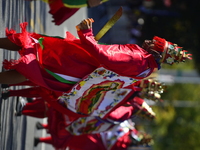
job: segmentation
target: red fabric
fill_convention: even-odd
[[[9,84],[9,86],[35,86],[37,85],[32,82],[28,80],[17,84]]]
[[[62,39],[49,37],[45,37],[38,34],[30,34],[24,31],[23,28],[23,33],[19,34],[12,34],[13,31],[7,33],[8,38],[16,44],[21,46],[25,45],[20,52],[21,58],[17,61],[13,62],[3,62],[6,67],[10,69],[15,69],[21,73],[29,79],[34,83],[43,87],[45,87],[51,90],[66,92],[74,85],[62,83],[58,81],[44,70],[40,66],[37,60],[35,50],[33,46],[30,46],[33,41],[28,37],[31,36],[37,39],[42,36],[44,39],[43,43],[45,48],[43,51],[43,66],[48,69],[54,72],[68,75],[73,76],[78,78],[82,78],[86,75],[94,70],[94,69],[100,65],[81,47],[79,39],[72,41],[70,36],[70,39]],[[18,40],[22,38],[22,41]],[[28,42],[23,42],[26,41]]]
[[[153,71],[153,69],[158,67],[156,62],[153,56],[146,51],[139,47],[138,45],[134,44],[127,44],[123,45],[119,44],[107,45],[101,45],[97,44],[91,31],[92,30],[79,30],[78,34],[82,43],[83,44],[92,47],[91,48],[84,49],[86,50],[94,57],[95,57],[102,66],[119,74],[119,75],[137,78],[136,76],[143,72],[145,70],[149,68],[151,68],[151,74]]]
[[[42,124],[43,128],[48,129],[48,124]]]
[[[121,121],[121,122],[126,120],[130,118],[132,115],[135,108],[131,106],[121,106],[111,112],[108,117],[110,119],[116,121]]]
[[[141,107],[144,101],[143,99],[137,96],[133,98],[132,101],[133,102],[139,104]]]
[[[68,147],[70,147],[70,149],[75,150],[106,150],[106,149],[101,139],[101,136],[98,134],[93,134],[89,135],[85,135],[77,136],[73,136],[70,140],[69,145],[68,143]]]
[[[104,145],[102,141],[101,136],[98,134],[88,134],[90,135],[73,136],[72,136],[68,145],[69,148],[73,150],[107,150],[107,149]],[[127,150],[129,145],[130,145],[131,141],[129,137],[130,132],[129,134],[129,132],[127,133],[118,139],[116,143],[112,146],[111,150]]]
[[[65,92],[70,89],[73,85],[61,83],[55,79],[40,67],[40,65],[37,60],[36,50],[33,45],[33,41],[30,36],[37,39],[40,38],[44,38],[43,43],[44,47],[42,56],[43,58],[43,66],[48,69],[54,72],[76,77],[78,78],[82,78],[91,72],[96,68],[102,65],[106,68],[124,76],[135,77],[142,72],[148,68],[151,68],[151,73],[157,65],[152,55],[148,53],[138,46],[133,44],[119,45],[100,45],[95,41],[91,30],[78,31],[80,39],[74,39],[66,37],[66,39],[55,38],[51,37],[47,37],[34,33],[30,33],[26,32],[25,28],[26,24],[21,25],[22,29],[22,34],[12,34],[16,32],[12,30],[10,31],[7,30],[7,34],[6,34],[11,41],[23,47],[21,51],[20,50],[21,57],[18,61],[10,62],[5,62],[8,68],[15,69],[29,79],[34,83],[47,88],[51,90],[61,91]]]
[[[56,13],[51,13],[51,11],[48,12],[52,15],[53,20],[52,21],[53,23],[54,21],[55,25],[59,25],[61,24],[75,14],[79,9],[80,8],[71,8],[64,7],[60,8]]]
[[[62,83],[58,81],[44,70],[43,71],[43,67],[44,67],[53,72],[59,73],[79,78],[82,78],[86,75],[90,73],[95,69],[101,65],[105,66],[104,67],[124,76],[135,77],[146,69],[151,68],[150,74],[157,65],[152,55],[148,53],[138,46],[129,44],[123,45],[98,45],[94,38],[91,30],[84,30],[78,32],[80,39],[76,39],[68,33],[66,39],[64,39],[49,37],[34,33],[29,33],[25,30],[26,24],[21,24],[22,29],[22,33],[16,35],[14,30],[7,31],[7,37],[13,42],[20,46],[22,46],[22,50],[19,52],[21,56],[20,60],[9,62],[5,61],[4,65],[11,69],[15,69],[26,77],[34,83],[40,86],[48,89],[53,93],[47,94],[42,92],[41,94],[43,94],[42,98],[47,101],[51,103],[52,109],[51,106],[47,114],[51,117],[48,118],[49,130],[52,136],[55,147],[66,147],[66,141],[70,139],[69,133],[65,130],[66,124],[66,116],[60,114],[62,107],[61,105],[56,105],[59,107],[54,107],[54,104],[57,104],[55,100],[63,92],[67,92],[74,85]],[[43,64],[42,68],[37,59],[37,51],[33,44],[33,40],[31,37],[36,38],[34,39],[44,38],[43,42],[44,48],[42,52],[42,59]],[[75,118],[80,115],[73,113],[70,117]],[[55,111],[58,110],[59,112]]]
[[[54,109],[52,108],[49,109],[48,124],[48,132],[51,134],[52,138],[53,146],[58,149],[64,149],[67,147],[68,141],[69,143],[72,136],[66,129],[65,131],[65,126],[66,128],[67,124],[65,116]]]
[[[41,99],[35,100],[31,103],[27,103],[23,109],[22,114],[34,117],[41,118],[48,117],[48,122],[47,131],[51,134],[52,138],[51,144],[57,149],[65,149],[67,146],[68,142],[71,138],[72,135],[66,130],[65,131],[65,127],[69,124],[67,124],[67,119],[69,117],[69,120],[72,120],[77,118],[78,117],[83,116],[74,113],[66,109],[60,105],[55,105],[57,104],[56,97],[60,95],[60,93],[58,92],[54,92],[40,87],[39,95],[41,96]],[[43,143],[44,141],[46,139],[43,139]],[[63,108],[65,112],[62,111],[63,110]],[[68,116],[66,115],[64,114],[68,114]],[[61,109],[62,109],[61,111],[60,110]]]
[[[47,144],[52,144],[53,142],[52,141],[52,137],[41,137],[39,138],[40,142],[43,142]]]
[[[40,89],[40,87],[33,87],[29,88],[16,90],[9,90],[10,94],[9,96],[19,96],[32,98],[33,97],[40,97],[39,93]]]
[[[40,99],[35,99],[37,100],[32,101],[34,102],[28,103],[23,107],[22,114],[28,116],[39,118],[43,118],[47,117],[47,112],[48,108],[47,108],[48,106],[44,103],[46,102]]]
[[[49,12],[52,16],[53,19],[52,22],[55,22],[55,25],[59,25],[63,23],[66,20],[76,13],[79,9],[80,8],[69,8],[63,5],[63,4],[62,0],[52,0],[48,3],[49,5],[49,10],[50,8]]]
[[[67,124],[67,120],[68,122],[70,117],[76,118],[74,117],[77,115],[68,116],[68,117],[62,113],[61,113],[52,107],[48,105],[48,112],[44,112],[45,108],[47,105],[45,105],[44,101],[40,100],[36,100],[32,102],[34,103],[28,103],[23,110],[23,114],[35,117],[40,117],[38,118],[46,117],[47,114],[48,116],[48,124],[47,129],[50,134],[51,134],[52,138],[52,144],[56,149],[65,148],[68,146],[74,148],[78,145],[76,145],[77,141],[81,141],[82,144],[79,143],[79,144],[83,150],[88,149],[88,145],[89,147],[93,147],[95,148],[97,146],[99,150],[104,150],[103,147],[102,141],[98,139],[100,135],[82,135],[77,137],[72,135],[66,130],[64,129],[70,124]],[[108,118],[109,118],[113,120],[123,121],[127,119],[131,116],[134,109],[132,106],[127,107],[121,106],[113,111],[109,116]],[[49,95],[44,92],[41,92],[46,94],[43,95]],[[46,96],[46,99],[50,97]],[[76,149],[78,150],[79,148],[78,146]],[[123,141],[121,143],[125,141],[123,139]],[[80,140],[82,139],[84,139],[85,140]]]
[[[70,124],[70,121],[72,121],[80,117],[83,117],[83,115],[80,115],[73,112],[63,107],[62,105],[58,104],[55,97],[56,97],[61,93],[52,91],[42,88],[41,89],[41,97],[49,104],[48,111],[47,116],[48,114],[48,132],[51,134],[52,138],[52,143],[55,148],[60,150],[61,149],[65,149],[70,141],[70,140],[72,136],[65,128]]]
[[[60,8],[65,7],[63,4],[62,0],[49,0],[48,4],[49,4],[50,11],[48,12],[53,14],[56,13],[58,11],[59,11]]]
[[[71,122],[72,121],[80,117],[86,117],[86,115],[83,115],[75,113],[72,111],[68,109],[67,109],[63,106],[61,105],[63,104],[59,104],[57,100],[57,96],[58,97],[63,93],[47,90],[49,89],[41,88],[40,93],[40,94],[43,99],[44,100],[51,106],[53,111],[54,111],[54,109],[60,113],[64,115],[68,115],[66,116],[65,117],[69,116],[68,117],[68,118]],[[49,117],[52,117],[50,114]],[[48,123],[52,123],[54,122],[50,122]],[[56,112],[55,114],[57,114]]]
[[[54,109],[50,109],[49,114],[48,120],[49,128],[48,130],[50,134],[51,134],[54,142],[53,143],[54,146],[58,148],[64,148],[68,146],[72,147],[73,149],[77,150],[81,148],[84,150],[88,149],[88,146],[94,147],[95,148],[97,146],[99,150],[105,150],[101,147],[103,147],[102,142],[96,139],[97,135],[86,135],[76,136],[72,135],[64,129],[71,124],[67,124],[68,117],[65,116],[67,115],[62,115],[57,111]],[[133,110],[136,108],[133,108],[133,106],[126,107],[122,106],[120,106],[109,114],[108,118],[113,120],[116,121],[121,121],[121,122],[128,119],[133,115]],[[80,142],[83,144],[78,143],[82,147],[80,147],[76,145],[77,141],[80,141],[81,139],[85,139],[84,140]],[[86,145],[86,142],[90,142],[88,143]],[[84,142],[85,144],[83,145]]]
[[[129,132],[127,133],[123,136],[118,139],[116,143],[112,146],[111,150],[127,150],[129,145],[131,142],[129,136]]]

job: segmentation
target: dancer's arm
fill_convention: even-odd
[[[0,48],[13,51],[18,51],[22,48],[21,47],[17,45],[7,38],[0,38]]]

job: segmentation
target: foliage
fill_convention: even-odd
[[[199,91],[200,85],[184,84],[176,84],[169,87],[167,92],[162,95],[162,98],[166,101],[164,101],[163,105],[156,106],[153,108],[157,115],[155,122],[152,125],[153,133],[155,141],[154,148],[156,150],[174,150],[191,149],[196,150],[200,149],[200,143],[199,145],[200,135],[200,122],[199,99],[200,95]],[[182,100],[184,104],[184,101],[188,102],[189,101],[193,103],[188,103],[194,105],[183,105],[182,106],[180,102],[179,105],[174,105],[177,100]]]

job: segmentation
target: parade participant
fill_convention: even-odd
[[[135,124],[129,119],[117,125],[112,129],[108,131],[103,132],[96,134],[89,134],[85,135],[73,136],[70,140],[71,145],[68,145],[68,149],[73,150],[85,150],[89,149],[102,150],[114,149],[115,150],[117,146],[119,148],[118,149],[123,147],[125,149],[129,147],[130,146],[144,146],[144,144],[148,145],[151,143],[152,139],[149,135],[143,132],[138,131],[135,127]],[[50,136],[49,137],[45,137],[35,138],[34,143],[36,147],[39,143],[51,144],[52,145],[53,144],[52,139]],[[48,128],[47,124],[42,124],[38,121],[36,124],[37,129],[48,129]]]
[[[109,130],[113,128],[125,120],[130,118],[133,117],[140,117],[152,120],[155,116],[154,112],[153,112],[143,100],[137,97],[133,100],[135,102],[130,105],[130,103],[126,103],[130,106],[121,106],[110,113],[106,119],[102,119],[95,117],[86,117],[80,118],[69,125],[66,125],[66,122],[62,121],[57,121],[60,119],[54,119],[50,116],[47,118],[58,123],[55,124],[55,122],[47,125],[43,125],[45,129],[47,129],[48,133],[50,133],[51,137],[41,138],[36,138],[35,141],[35,146],[40,142],[44,142],[50,144],[50,143],[56,148],[64,148],[71,145],[74,145],[76,140],[75,140],[77,136],[85,137],[82,135],[89,134],[95,134]],[[37,127],[38,125],[41,130],[41,124],[40,126],[37,122]],[[60,118],[62,118],[62,116],[60,113]],[[53,111],[55,112],[53,113],[59,113],[57,112]]]
[[[130,147],[148,147],[152,145],[153,144],[153,140],[151,136],[149,134],[139,131],[134,127],[134,123],[130,120],[126,120],[113,128],[111,130],[103,132],[96,134],[85,135],[79,136],[75,136],[71,143],[68,148],[71,150],[85,150],[89,149],[102,150],[126,150]],[[75,140],[78,141],[80,141],[79,144],[75,144]]]
[[[106,78],[104,70],[100,70],[96,69],[94,74],[90,74],[90,75],[79,82],[81,84],[76,84],[70,92],[66,93],[58,99],[61,105],[69,111],[74,113],[84,115],[81,117],[77,117],[73,116],[73,120],[69,115],[63,113],[62,115],[54,109],[49,109],[48,126],[48,130],[52,137],[53,145],[57,148],[64,148],[68,145],[72,135],[76,135],[77,136],[85,134],[94,134],[109,130],[117,123],[119,123],[134,116],[148,116],[148,118],[155,115],[150,107],[140,98],[135,96],[129,86],[122,87],[119,89],[112,91],[116,87],[117,83],[120,84],[119,80],[123,78],[118,79],[114,82],[105,82],[101,80],[101,85],[96,77],[100,77],[101,74],[105,80],[108,81],[108,79]],[[105,84],[107,88],[109,84],[112,86],[111,91],[107,91],[100,94],[94,95],[93,91],[99,91]],[[120,77],[111,73],[112,77],[108,72],[108,75],[109,80],[115,77]],[[136,91],[141,91],[142,88],[138,87],[131,87]],[[95,80],[96,84],[91,85],[87,85],[88,83],[92,84],[91,80]],[[89,87],[89,89],[84,91],[84,86]],[[85,99],[85,96],[90,97],[90,99]],[[131,91],[131,95],[127,94]],[[116,83],[113,87],[113,83]],[[78,98],[82,96],[82,99]],[[138,84],[141,85],[146,85],[144,84]]]
[[[47,117],[48,109],[49,105],[46,101],[45,99],[46,99],[49,97],[44,94],[40,94],[46,91],[52,96],[54,96],[55,99],[61,95],[62,95],[62,92],[59,92],[51,91],[36,85],[33,83],[27,80],[27,81],[17,84],[8,84],[10,85],[4,84],[2,86],[3,89],[2,96],[1,98],[5,100],[9,98],[10,97],[16,96],[17,98],[16,108],[15,112],[15,116],[19,116],[24,115],[39,118],[43,118]],[[19,89],[12,90],[9,88],[15,88],[18,87]],[[20,87],[22,86],[29,86],[27,87]],[[26,100],[24,99],[25,97],[26,99]],[[3,90],[5,90],[6,88],[6,91]]]
[[[142,117],[146,117],[152,120],[155,116],[154,112],[151,109],[144,101],[138,97],[134,97],[133,101],[131,96],[129,101],[123,106],[121,106],[115,109],[107,115],[107,117],[102,119],[98,117],[89,116],[84,118],[84,117],[78,119],[72,123],[71,123],[69,127],[67,123],[68,120],[66,115],[62,114],[58,111],[54,110],[51,106],[47,105],[43,105],[44,101],[39,100],[35,100],[31,103],[28,103],[28,105],[25,105],[22,110],[22,114],[40,118],[48,117],[48,121],[49,125],[47,129],[52,136],[52,138],[44,138],[40,140],[44,141],[45,140],[46,142],[53,138],[53,145],[58,148],[68,146],[69,143],[65,141],[70,141],[71,137],[75,134],[75,135],[90,134],[98,133],[110,129],[118,123],[119,123],[131,117],[139,116]],[[94,124],[98,124],[100,128],[96,128]],[[61,139],[59,138],[62,137]]]
[[[92,117],[99,117],[100,119],[104,119],[115,109],[121,105],[126,103],[128,99],[135,91],[132,84],[151,74],[160,64],[170,57],[170,60],[180,61],[184,60],[190,56],[183,51],[177,51],[177,55],[172,54],[172,56],[168,54],[168,49],[171,53],[172,46],[170,45],[171,50],[165,47],[168,46],[168,42],[155,36],[154,41],[145,41],[144,46],[143,44],[144,49],[135,44],[117,45],[99,45],[93,36],[91,28],[92,26],[92,19],[86,19],[78,25],[79,29],[78,32],[80,40],[69,34],[67,34],[67,39],[62,39],[44,36],[34,33],[29,33],[25,30],[25,26],[21,25],[23,30],[21,34],[17,34],[12,30],[7,33],[8,38],[0,39],[0,44],[3,48],[19,50],[21,45],[23,50],[20,50],[21,58],[16,61],[4,62],[5,67],[13,70],[1,73],[0,76],[0,82],[21,82],[27,78],[34,83],[49,90],[67,92],[56,101],[55,102],[55,97],[47,97],[52,95],[44,92],[42,93],[48,102],[53,108],[57,107],[56,110],[51,111],[48,124],[50,127],[51,135],[57,140],[62,139],[63,133],[66,129],[66,126],[75,121],[84,117]],[[101,91],[102,87],[107,88],[97,95],[94,93]],[[93,97],[88,103],[88,99],[83,99],[86,97]],[[173,51],[179,50],[177,46],[173,47]],[[64,74],[67,80],[62,78]],[[73,84],[77,82],[78,82],[74,87]],[[58,142],[55,144],[63,145]],[[1,80],[4,76],[4,81]],[[56,118],[58,121],[54,122]],[[165,42],[160,42],[161,40]],[[18,45],[17,47],[14,43]]]
[[[47,112],[49,105],[45,101],[46,97],[44,98],[41,97],[41,93],[45,92],[44,91],[43,88],[36,86],[38,87],[34,87],[33,85],[33,87],[17,90],[10,90],[10,96],[17,96],[33,98],[33,102],[32,100],[31,103],[27,103],[23,108],[22,110],[17,111],[18,116],[23,115],[21,114],[29,116],[43,118],[47,116],[43,114],[47,114]],[[156,101],[160,100],[161,95],[164,91],[166,87],[165,86],[164,84],[157,81],[153,79],[146,79],[138,82],[136,83],[138,84],[134,84],[135,92],[130,98],[132,98],[135,96],[137,96],[151,100]],[[83,105],[84,109],[82,107],[81,109],[83,110],[78,110],[83,112],[89,108],[84,106]],[[131,113],[132,111],[131,107],[127,107],[126,109],[127,111],[129,108]],[[25,81],[24,83],[20,83],[19,85],[25,85]],[[142,105],[142,104],[143,103],[139,104]]]
[[[7,38],[0,38],[0,47],[5,49],[19,51],[21,56],[18,60],[4,61],[4,67],[11,70],[0,73],[0,83],[13,84],[25,81],[27,79],[36,84],[51,90],[67,92],[66,91],[72,88],[73,84],[77,82],[100,66],[100,65],[107,69],[119,74],[119,75],[134,78],[141,79],[151,74],[154,70],[160,66],[160,63],[167,63],[171,64],[174,62],[181,62],[190,57],[190,55],[183,51],[178,47],[163,39],[156,37],[152,40],[144,42],[143,48],[142,48],[135,44],[128,44],[122,45],[118,44],[110,45],[99,45],[92,34],[92,19],[85,19],[78,25],[80,29],[78,33],[80,39],[76,38],[68,32],[65,39],[46,36],[35,33],[30,33],[26,31],[26,23],[21,24],[22,33],[17,34],[14,30],[6,31]]]
[[[80,8],[85,7],[89,7],[87,8],[94,7],[95,7],[102,4],[102,3],[108,1],[106,0],[81,0],[77,1],[67,0],[41,0],[48,3],[49,7],[49,13],[52,15],[53,21],[51,21],[55,23],[55,25],[59,25],[63,23],[66,20],[76,13]]]
[[[48,122],[49,126],[48,130],[49,132],[52,136],[54,143],[53,145],[58,148],[59,147],[63,147],[67,146],[68,142],[66,142],[66,140],[70,140],[72,135],[92,134],[97,133],[104,131],[105,131],[111,128],[117,123],[119,123],[134,116],[144,116],[149,118],[150,119],[154,118],[155,114],[154,113],[148,105],[143,100],[138,97],[134,97],[135,95],[129,97],[129,101],[125,102],[124,106],[119,106],[118,108],[114,109],[107,114],[104,118],[98,117],[97,116],[80,117],[76,120],[71,122],[71,124],[67,122],[71,121],[70,120],[66,118],[69,118],[73,116],[68,116],[63,113],[62,115],[59,111],[54,110],[50,107],[46,107],[48,109],[46,109],[45,110],[45,106],[40,103],[45,101],[38,100],[40,101],[34,101],[28,105],[23,108],[22,113],[22,114],[27,115],[34,116],[34,110],[36,110],[35,113],[35,117],[39,117],[38,114],[43,117],[48,117]],[[146,82],[138,84],[138,89],[136,86],[135,89],[140,90],[143,88],[149,88],[147,87],[152,85],[150,84],[146,80]],[[89,108],[84,106],[85,109],[81,109],[80,111],[84,111],[83,112]],[[105,106],[107,110],[108,109],[112,108],[112,106],[107,107]],[[96,125],[97,123],[99,128],[95,127],[95,123]],[[123,104],[121,100],[120,105],[124,105]],[[48,98],[47,94],[45,94]],[[41,107],[44,106],[43,108]]]
[[[71,136],[71,137],[67,143],[68,143],[68,149],[73,150],[85,150],[89,149],[106,150],[125,150],[129,148],[130,147],[148,147],[152,145],[153,143],[152,137],[150,135],[135,129],[134,124],[131,120],[127,120],[113,127],[113,128],[107,131],[95,134],[88,134],[76,136]],[[35,138],[34,143],[35,147],[36,146],[40,143],[50,144],[54,144],[53,143],[52,137],[43,137],[39,138]],[[42,126],[44,130],[46,126],[47,125],[43,124],[39,124],[41,130]]]

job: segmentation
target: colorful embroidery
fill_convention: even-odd
[[[58,99],[64,101],[67,108],[74,112],[93,116],[98,116],[102,118],[107,114],[118,104],[123,101],[130,92],[132,92],[132,89],[124,88],[132,84],[138,80],[132,78],[121,76],[113,72],[102,67],[101,67],[99,68],[98,68],[75,85],[69,93],[65,93]]]
[[[67,126],[66,130],[68,130],[71,134],[76,135],[89,134],[93,134],[103,132],[108,130],[112,128],[113,126],[114,125],[110,123],[106,123],[104,120],[98,119],[95,117],[84,117],[80,118],[74,121],[69,125],[71,126]]]
[[[128,132],[129,132],[129,128],[128,127],[123,125],[123,121],[120,125],[117,125],[110,130],[105,132],[100,133],[101,136],[104,144],[105,146],[108,150],[112,149],[112,147],[117,141],[117,140],[123,136]]]

